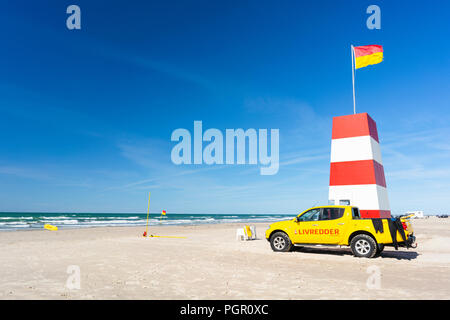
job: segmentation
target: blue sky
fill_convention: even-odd
[[[368,112],[377,123],[392,212],[397,215],[407,210],[423,210],[427,213],[445,213],[450,211],[450,114],[450,54],[448,14],[450,10],[448,1],[360,1],[77,1],[16,1],[3,4],[0,16],[2,47],[0,56],[0,211],[139,212],[145,212],[148,191],[152,192],[151,210],[184,213],[292,213],[327,201],[332,117],[352,113],[352,98],[350,45],[382,44],[385,58],[381,64],[356,71],[357,112]],[[280,170],[275,176],[260,176],[258,166],[174,165],[170,159],[172,131],[180,127],[193,131],[193,120],[202,120],[204,128],[280,129]],[[75,3],[81,7],[81,30],[67,30],[66,25],[66,7]],[[381,30],[368,30],[366,8],[373,3],[381,7]]]

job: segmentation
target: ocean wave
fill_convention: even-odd
[[[42,216],[43,217],[39,217],[38,219],[47,220],[58,220],[71,219],[71,217],[67,216],[61,216],[51,217],[53,216],[48,217]]]
[[[146,214],[91,214],[87,213],[73,214],[53,214],[37,213],[32,216],[16,216],[13,214],[9,216],[5,215],[0,218],[0,228],[2,231],[22,228],[41,229],[45,223],[56,225],[61,228],[72,228],[130,226],[143,226],[147,224]],[[222,223],[246,223],[269,222],[291,219],[291,216],[277,215],[237,214],[218,215],[210,214],[173,214],[166,216],[162,220],[159,216],[152,214],[148,221],[149,225],[163,226],[178,225],[198,225]]]
[[[130,222],[127,220],[107,220],[109,221],[104,221],[105,224],[126,224]]]
[[[28,228],[31,226],[28,224],[12,224],[8,226],[8,229],[21,228]]]
[[[124,220],[130,220],[139,219],[139,217],[135,216],[137,217],[121,217],[118,219]],[[112,216],[108,216],[106,217],[101,217],[101,219],[117,219],[119,218],[117,217]]]
[[[80,222],[77,220],[46,220],[45,223],[52,223],[57,225],[60,224],[77,224]]]

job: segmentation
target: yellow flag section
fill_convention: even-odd
[[[57,227],[49,224],[45,224],[44,227],[46,229],[50,231],[57,231],[58,229]]]
[[[383,47],[380,45],[369,45],[365,46],[354,47],[355,63],[355,69],[362,68],[371,65],[377,64],[383,61]]]

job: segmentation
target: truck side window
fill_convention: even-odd
[[[302,214],[298,219],[298,221],[318,221],[319,219],[320,213],[320,209],[312,209]]]
[[[359,209],[357,208],[352,208],[352,218],[354,219],[358,219],[362,218],[360,216]]]
[[[341,218],[343,216],[345,209],[343,208],[323,208],[322,214],[321,216],[321,220],[333,220]]]

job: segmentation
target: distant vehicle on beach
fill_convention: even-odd
[[[385,246],[394,246],[397,250],[398,246],[412,247],[415,242],[412,226],[408,218],[384,219],[362,219],[358,208],[350,206],[322,206],[310,208],[291,220],[277,222],[270,225],[265,235],[274,251],[287,252],[294,246],[350,246],[354,256],[371,258],[381,253]]]
[[[409,211],[404,214],[406,215],[413,215],[410,217],[414,219],[417,218],[424,218],[424,214],[423,211]]]

